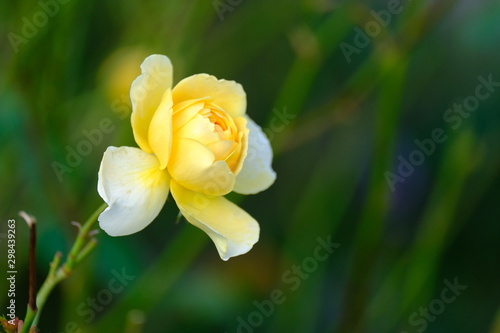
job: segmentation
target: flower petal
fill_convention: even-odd
[[[153,117],[164,98],[168,98],[167,90],[171,89],[172,85],[172,75],[173,71],[171,63],[168,57],[161,55],[151,55],[145,59],[141,66],[142,74],[133,81],[131,89],[132,112],[131,121],[135,140],[141,149],[148,153],[153,152],[148,142],[148,136],[150,124]]]
[[[168,170],[172,177],[174,179],[183,186],[191,190],[214,196],[224,195],[232,191],[235,180],[235,175],[233,174],[225,161],[215,161],[215,155],[210,149],[199,142],[191,139],[180,138],[173,146],[170,160],[168,166]]]
[[[225,160],[238,146],[239,145],[235,142],[230,140],[219,140],[206,145],[214,154],[216,160]],[[231,169],[231,167],[228,162],[228,165]],[[227,164],[227,159],[226,162]]]
[[[233,172],[237,175],[239,174],[242,168],[248,152],[248,148],[249,130],[247,127],[247,122],[246,117],[239,117],[234,119],[235,124],[238,128],[239,138],[240,143],[237,147],[226,160],[226,161]]]
[[[108,147],[103,157],[99,171],[98,190],[100,195],[109,206],[98,218],[100,226],[105,232],[112,236],[119,236],[131,234],[140,231],[150,224],[159,213],[163,206],[168,195],[170,178],[166,170],[159,170],[159,160],[153,155],[148,154],[137,148],[125,147]]]
[[[153,152],[160,161],[160,168],[163,169],[167,166],[170,156],[172,144],[172,105],[171,90],[167,89],[165,96],[157,110],[153,116],[149,128],[149,144]]]
[[[208,196],[203,194],[191,191],[183,187],[176,182],[172,180],[171,185],[172,194],[181,212],[188,221],[208,234],[215,244],[220,256],[223,260],[227,260],[232,257],[247,253],[259,239],[259,234],[260,230],[258,222],[246,212],[233,203],[223,197]]]
[[[191,100],[185,101],[180,103],[173,106],[173,133],[179,130],[184,126],[204,108],[204,102],[201,100]]]
[[[254,194],[264,190],[271,186],[274,182],[276,178],[276,174],[273,170],[271,165],[273,154],[269,140],[260,127],[252,120],[247,116],[247,126],[249,130],[248,145],[248,152],[246,158],[243,163],[243,167],[237,175],[235,185],[233,190],[238,193],[243,194]]]
[[[194,116],[191,120],[175,133],[176,138],[187,138],[195,140],[205,145],[215,142],[220,140],[218,135],[214,132],[214,124],[210,122],[210,120],[198,114]]]
[[[193,99],[197,99],[207,97],[204,103],[211,103],[219,107],[228,113],[233,118],[244,115],[246,111],[246,94],[242,86],[234,81],[220,80],[213,76],[206,74],[197,74],[181,80],[173,89],[173,96],[174,104]]]

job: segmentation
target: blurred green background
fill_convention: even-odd
[[[268,190],[255,196],[230,196],[261,223],[261,239],[247,255],[222,262],[206,234],[182,220],[175,224],[178,211],[171,198],[157,219],[141,233],[114,239],[101,231],[97,251],[52,293],[39,326],[42,332],[444,332],[500,332],[500,194],[500,126],[500,2],[493,0],[376,1],[290,0],[153,1],[67,0],[18,1],[0,0],[0,179],[2,278],[6,273],[6,222],[10,217],[17,220],[17,315],[24,317],[28,283],[27,256],[28,228],[16,212],[26,210],[39,220],[38,275],[41,284],[56,250],[67,252],[77,234],[70,221],[84,221],[102,202],[96,191],[98,167],[107,146],[135,146],[129,120],[129,88],[147,54],[167,54],[174,64],[174,82],[198,72],[241,82],[248,95],[248,114],[265,129],[273,144],[277,182]],[[114,129],[96,136],[94,144],[83,146],[88,134],[99,129],[104,118]],[[125,272],[129,277],[118,292],[109,292],[112,278]],[[0,279],[0,314],[6,314],[6,278]],[[322,252],[318,261],[319,240],[338,244],[333,253]],[[85,156],[68,164],[67,153],[82,148]],[[430,141],[441,128],[440,142]],[[67,166],[56,173],[55,164]],[[414,140],[428,144],[423,149]]]

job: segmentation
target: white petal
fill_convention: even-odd
[[[172,179],[171,186],[172,194],[183,216],[192,224],[206,232],[215,244],[221,258],[225,260],[248,252],[258,240],[260,229],[258,223],[250,215],[233,203],[223,197],[208,196],[200,193],[191,191],[183,187]]]
[[[162,208],[168,195],[170,178],[166,170],[159,170],[160,165],[157,158],[137,148],[125,147],[108,147],[103,157],[99,171],[98,190],[100,195],[109,206],[98,218],[100,226],[105,232],[112,236],[119,236],[128,235],[142,230],[154,220]]]
[[[241,171],[238,173],[233,191],[242,194],[254,194],[264,190],[271,186],[274,182],[276,178],[276,173],[272,170],[272,165],[273,152],[269,140],[260,127],[253,120],[246,116],[248,121],[247,126],[250,132],[249,135],[248,152]]]

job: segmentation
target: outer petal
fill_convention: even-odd
[[[125,147],[108,147],[103,157],[99,171],[98,190],[100,195],[109,206],[98,218],[101,228],[111,236],[119,236],[131,234],[141,230],[151,223],[161,210],[168,195],[170,178],[166,170],[159,170],[159,160],[153,155],[148,154],[137,148]]]
[[[271,165],[273,154],[269,140],[257,124],[247,116],[246,117],[248,121],[247,126],[249,130],[248,145],[248,152],[241,171],[237,174],[235,185],[233,190],[238,193],[243,194],[254,194],[264,190],[271,186],[274,182],[276,178],[276,174],[273,170]]]
[[[174,104],[193,99],[197,99],[207,97],[204,101],[207,103],[212,103],[225,111],[234,118],[244,115],[246,111],[246,95],[242,86],[234,81],[220,80],[213,76],[206,74],[197,74],[181,80],[173,89],[173,96]]]
[[[247,253],[258,240],[260,228],[257,222],[247,213],[236,205],[223,197],[218,197],[208,196],[188,190],[184,188],[172,180],[171,185],[172,194],[180,210],[186,219],[192,224],[206,232],[215,244],[220,256],[223,260],[227,260],[232,257]]]
[[[215,161],[215,155],[211,150],[202,144],[195,140],[182,138],[178,139],[172,150],[172,155],[168,166],[168,170],[172,177],[174,179],[183,186],[194,191],[217,196],[226,194],[232,191],[235,180],[235,176],[231,171],[225,161]]]
[[[149,153],[153,152],[148,142],[149,127],[154,115],[161,104],[168,105],[168,103],[162,103],[163,98],[168,98],[167,90],[171,89],[172,85],[172,74],[173,72],[171,63],[168,57],[161,55],[151,55],[145,59],[141,66],[142,74],[132,83],[131,92],[132,110],[131,121],[135,140],[140,148]]]

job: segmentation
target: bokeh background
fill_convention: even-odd
[[[41,284],[56,250],[67,252],[77,234],[70,221],[84,221],[102,202],[96,191],[98,167],[107,146],[135,146],[130,128],[128,91],[143,59],[153,53],[167,54],[174,64],[174,81],[199,72],[241,82],[248,95],[248,114],[265,129],[274,147],[277,182],[267,191],[250,197],[229,195],[261,223],[261,238],[249,254],[222,262],[206,234],[182,220],[176,224],[178,210],[171,198],[157,219],[141,233],[116,239],[100,232],[96,252],[52,293],[39,326],[42,332],[296,332],[500,332],[500,247],[499,162],[500,88],[498,83],[479,89],[480,77],[500,83],[500,2],[495,0],[349,1],[317,0],[182,0],[158,1],[64,0],[18,1],[0,0],[0,131],[1,277],[6,272],[6,220],[14,217],[17,222],[17,312],[23,318],[27,296],[27,227],[16,212],[25,210],[39,218],[38,275]],[[426,156],[415,142],[429,140],[437,128],[446,137]],[[314,259],[319,240],[339,244],[325,261]],[[129,276],[120,292],[106,293],[114,276],[124,272]],[[83,147],[86,135],[100,129],[102,120],[113,125],[89,146]],[[0,279],[0,313],[6,314],[6,278]],[[81,159],[66,160],[71,149],[84,149]],[[411,157],[419,164],[406,171],[399,164]],[[459,113],[452,107],[466,103],[476,111]],[[391,185],[387,175],[397,175],[400,167],[405,176]],[[448,283],[466,286],[450,295]],[[474,105],[476,90],[489,95]],[[66,165],[66,170],[55,172],[55,165]]]

